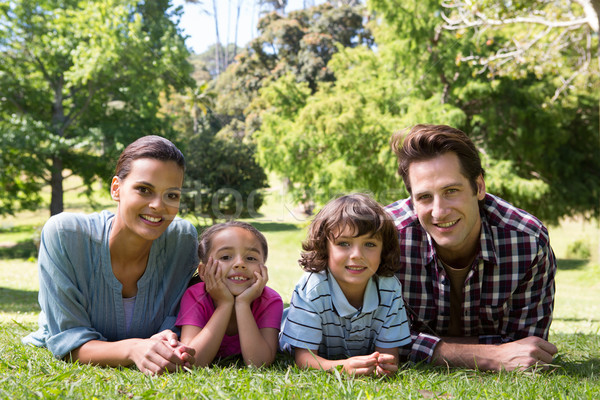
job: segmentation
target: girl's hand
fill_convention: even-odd
[[[268,274],[267,267],[261,263],[260,268],[260,272],[255,272],[254,274],[256,281],[249,287],[236,297],[235,301],[240,303],[244,303],[249,304],[256,299],[261,295],[268,280]]]
[[[225,277],[219,265],[219,262],[211,257],[210,256],[206,265],[207,266],[201,266],[201,275],[202,279],[205,283],[206,290],[214,301],[216,308],[221,304],[232,303],[234,302],[234,297],[226,286],[224,282]]]

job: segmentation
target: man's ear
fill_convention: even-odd
[[[478,200],[483,200],[485,197],[486,191],[484,178],[480,174],[476,181],[477,185],[477,196]]]
[[[115,201],[119,201],[120,199],[120,180],[121,179],[116,176],[114,176],[111,183],[110,193],[113,200]]]

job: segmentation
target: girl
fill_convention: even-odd
[[[224,357],[241,354],[246,365],[262,366],[271,364],[274,360],[277,349],[277,339],[283,308],[282,298],[275,291],[265,286],[268,279],[267,269],[264,264],[268,253],[266,238],[259,231],[249,224],[237,220],[211,226],[201,236],[198,252],[201,261],[198,270],[203,282],[191,286],[182,297],[180,312],[175,325],[181,326],[181,341],[196,351],[195,366],[207,366],[217,357]]]
[[[317,215],[309,227],[308,238],[303,244],[303,252],[299,261],[306,273],[296,285],[286,317],[283,322],[280,343],[282,349],[294,352],[295,362],[299,367],[329,370],[341,366],[346,373],[353,375],[391,375],[398,370],[398,347],[409,344],[411,340],[400,284],[393,274],[399,267],[399,246],[395,228],[388,215],[378,203],[364,194],[354,194],[341,197],[327,204]]]
[[[47,347],[58,358],[106,366],[125,366],[134,364],[144,373],[157,374],[193,363],[193,350],[179,343],[176,334],[172,331],[179,302],[197,265],[197,233],[192,224],[177,217],[185,166],[183,154],[169,141],[159,136],[144,136],[128,146],[119,157],[109,193],[117,204],[116,213],[105,211],[88,215],[64,213],[51,217],[42,230],[38,261],[40,282],[39,301],[41,309],[39,330],[22,339],[24,343]]]

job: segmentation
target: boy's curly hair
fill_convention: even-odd
[[[343,196],[331,201],[320,210],[309,227],[307,238],[302,244],[303,251],[299,263],[305,271],[318,272],[325,270],[328,265],[328,240],[334,241],[341,232],[348,226],[354,230],[354,237],[365,235],[370,235],[381,240],[383,244],[381,255],[381,262],[376,272],[378,276],[391,276],[400,269],[400,249],[398,240],[397,231],[390,215],[384,210],[382,206],[366,194],[357,193]]]

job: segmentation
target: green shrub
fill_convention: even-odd
[[[586,260],[591,258],[591,252],[590,245],[587,241],[582,239],[578,239],[568,245],[566,254],[567,258],[576,259],[584,259]]]

